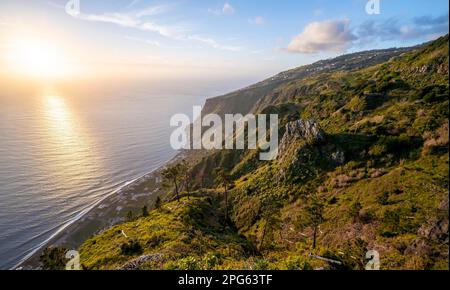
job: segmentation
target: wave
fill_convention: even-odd
[[[148,172],[130,180],[126,181],[116,189],[102,197],[98,200],[89,205],[84,208],[74,217],[65,222],[61,225],[54,228],[58,228],[52,235],[42,242],[28,250],[31,251],[22,258],[12,267],[11,266],[10,270],[14,270],[20,268],[21,265],[36,254],[40,250],[67,228],[75,223],[81,219],[92,210],[98,206],[107,199],[112,196],[120,192],[130,186],[136,183],[154,172],[159,169],[164,165],[170,162],[178,156],[176,155],[166,161],[159,164],[152,170]]]

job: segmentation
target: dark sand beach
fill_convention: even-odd
[[[184,153],[180,152],[173,158],[164,165],[148,173],[141,177],[131,181],[95,204],[84,212],[81,212],[77,218],[69,222],[44,243],[40,245],[35,249],[17,265],[14,269],[22,270],[39,269],[40,265],[39,258],[45,248],[49,246],[58,246],[63,247],[69,250],[75,250],[88,238],[126,220],[126,215],[130,210],[136,216],[141,214],[143,205],[147,205],[147,207],[152,208],[156,198],[164,192],[162,184],[161,172],[169,165],[177,162],[184,158]]]

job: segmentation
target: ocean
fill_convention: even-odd
[[[20,93],[0,91],[0,269],[8,269],[16,265],[19,261],[81,212],[129,181],[155,169],[176,155],[169,142],[171,130],[169,123],[171,116],[176,113],[192,114],[192,105],[203,105],[208,92],[182,93],[177,90],[163,93],[142,81],[143,83],[102,85],[90,88],[74,89],[43,88]]]

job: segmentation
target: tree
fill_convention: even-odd
[[[161,208],[162,204],[162,202],[160,196],[157,196],[154,207],[159,210]]]
[[[142,216],[144,217],[148,217],[149,215],[148,209],[146,205],[144,205],[142,209]]]
[[[57,247],[49,247],[45,248],[41,256],[40,257],[40,262],[42,263],[44,270],[65,270],[66,264],[66,263],[70,260],[65,257],[67,251],[65,248]]]
[[[324,203],[316,196],[312,196],[309,200],[303,211],[303,214],[300,215],[297,221],[297,224],[301,229],[309,227],[313,229],[313,249],[317,248],[316,247],[316,242],[318,230],[319,226],[324,222]]]
[[[279,211],[280,205],[277,201],[271,200],[265,200],[267,201],[263,204],[261,217],[263,218],[264,224],[259,245],[258,246],[258,250],[261,250],[266,237],[272,235],[277,230],[281,229],[280,209]]]
[[[182,171],[182,165],[179,163],[175,165],[170,167],[169,167],[162,172],[162,176],[166,182],[172,183],[174,187],[176,197],[178,201],[180,200],[179,193],[179,182],[181,177]]]
[[[126,217],[129,222],[134,220],[134,216],[132,211],[130,209],[127,213],[127,216]]]
[[[353,217],[353,221],[355,222],[359,222],[360,220],[360,213],[362,209],[362,206],[360,202],[358,201],[356,202],[354,202],[350,207],[349,214],[352,219]]]
[[[232,177],[228,173],[223,170],[218,170],[216,174],[216,183],[218,186],[222,186],[224,190],[225,206],[225,221],[228,221],[229,216],[228,209],[228,190],[234,183]]]
[[[180,164],[180,172],[182,176],[182,180],[187,193],[188,198],[188,200],[190,196],[191,186],[192,173],[190,170],[190,166],[186,160],[182,160],[182,161]]]
[[[120,250],[121,248],[121,254],[130,256],[142,254],[143,250],[143,249],[139,241],[135,240],[132,240],[128,242],[122,244]]]

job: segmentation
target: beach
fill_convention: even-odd
[[[37,246],[12,269],[19,270],[37,270],[41,268],[39,260],[43,250],[47,247],[52,246],[63,247],[68,250],[77,250],[80,245],[87,239],[117,224],[123,223],[126,219],[127,213],[132,210],[134,216],[138,216],[142,214],[142,207],[146,205],[150,209],[152,208],[156,198],[165,192],[162,183],[161,172],[169,165],[178,162],[184,158],[185,153],[179,152],[175,157],[171,159],[162,166],[138,178],[129,181],[105,197],[79,213],[75,219],[69,221],[55,232],[49,239]]]

